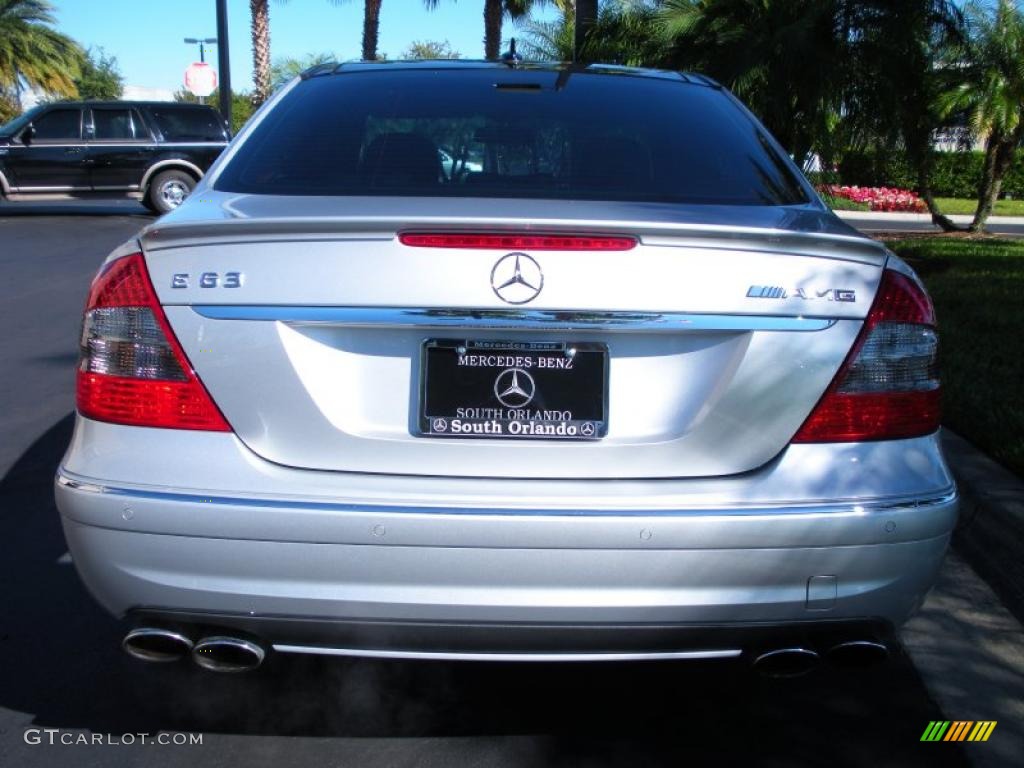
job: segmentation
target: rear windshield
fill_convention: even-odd
[[[363,72],[311,78],[295,87],[263,120],[228,163],[214,185],[218,190],[257,194],[355,196],[374,195],[541,198],[744,205],[779,205],[807,202],[800,184],[759,127],[720,91],[706,86],[638,76],[481,69],[457,71],[408,70]]]
[[[211,109],[187,108],[170,106],[153,106],[149,109],[166,141],[197,142],[225,141],[227,137],[217,114]]]

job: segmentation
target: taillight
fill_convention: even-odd
[[[916,437],[934,432],[940,425],[940,385],[937,369],[938,341],[932,304],[922,289],[907,276],[891,270],[885,270],[874,303],[856,343],[827,391],[793,439],[796,443],[861,441]]]
[[[406,232],[399,235],[400,242],[407,246],[419,247],[518,250],[615,251],[629,250],[637,246],[636,238],[620,236],[554,235],[531,234],[473,233],[418,233]]]
[[[137,253],[111,261],[92,283],[85,311],[77,376],[77,408],[82,415],[92,419],[128,425],[214,431],[231,431],[229,426],[193,370],[171,329],[153,290],[142,254]]]

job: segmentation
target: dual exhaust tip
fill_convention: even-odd
[[[219,635],[208,636],[194,642],[188,635],[178,631],[156,627],[140,627],[129,632],[122,641],[122,649],[131,656],[142,661],[162,663],[174,662],[190,656],[198,666],[211,671],[231,673],[249,671],[257,668],[263,663],[266,654],[264,649],[256,643],[242,638]]]
[[[824,656],[833,665],[846,668],[861,668],[885,662],[889,655],[889,648],[884,643],[870,639],[852,639],[836,643],[822,653],[805,647],[789,647],[772,650],[761,654],[753,660],[753,669],[768,677],[781,678],[799,677],[810,672],[818,666]]]

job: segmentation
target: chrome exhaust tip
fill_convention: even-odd
[[[261,665],[265,657],[265,650],[255,643],[244,639],[225,636],[210,636],[198,641],[192,649],[192,658],[198,666],[211,671],[232,673],[254,670]]]
[[[887,660],[890,654],[889,648],[883,643],[873,640],[860,639],[841,642],[833,646],[828,650],[827,655],[829,662],[838,666],[850,668],[857,668],[870,666],[882,663]]]
[[[761,654],[754,659],[753,668],[762,675],[775,678],[789,678],[802,676],[812,671],[817,665],[820,659],[819,654],[812,650],[801,647],[791,647],[769,651]]]
[[[137,659],[150,662],[172,662],[180,660],[189,654],[193,648],[192,640],[182,633],[167,629],[155,627],[140,627],[132,630],[125,636],[122,642],[122,649],[131,656]]]

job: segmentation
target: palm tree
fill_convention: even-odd
[[[364,0],[364,11],[362,45],[362,59],[368,61],[376,59],[378,54],[379,22],[382,0]]]
[[[943,124],[937,102],[944,62],[962,41],[962,14],[953,0],[664,0],[659,15],[669,53],[658,65],[705,71],[737,92],[801,163],[814,151],[826,169],[848,149],[872,146],[881,153],[902,150],[915,173],[918,191],[928,206],[935,223],[948,230],[958,228],[940,213],[931,191],[931,176],[934,163],[933,132]]]
[[[643,0],[621,0],[604,6],[586,36],[586,42],[582,50],[577,50],[575,37],[576,9],[573,0],[555,0],[561,15],[554,20],[523,19],[518,24],[524,36],[520,50],[531,59],[558,61],[571,61],[579,56],[581,61],[597,61],[634,66],[662,66],[665,58],[665,48],[658,34],[658,17],[656,8],[650,3]]]
[[[583,61],[587,59],[585,52],[585,43],[587,38],[598,19],[598,0],[576,0],[575,7],[574,48],[575,52],[574,60]]]
[[[553,20],[540,20],[528,17],[519,21],[517,27],[521,30],[523,37],[518,50],[530,59],[544,61],[571,61],[574,53],[574,19],[571,13],[563,13],[560,18]]]
[[[485,0],[483,17],[485,32],[484,42],[485,58],[489,60],[499,60],[501,53],[502,29],[505,16],[515,20],[526,16],[534,6],[545,4],[549,0]]]
[[[703,71],[726,85],[745,101],[800,164],[810,156],[818,137],[829,132],[841,110],[841,99],[850,71],[852,33],[842,11],[851,4],[841,0],[666,0],[659,13],[662,34],[670,49],[664,63],[676,69]]]
[[[77,42],[51,28],[55,22],[52,4],[46,0],[0,0],[0,98],[7,97],[20,112],[22,88],[25,84],[53,95],[73,98],[78,95],[74,80],[79,75],[84,53]]]
[[[251,30],[254,87],[252,95],[253,106],[259,106],[269,97],[271,90],[271,60],[269,14],[269,0],[250,0]]]
[[[955,77],[956,83],[939,98],[944,115],[964,115],[974,135],[985,138],[984,163],[978,190],[978,204],[968,231],[977,232],[982,230],[999,195],[1003,179],[1013,162],[1017,148],[1024,136],[1024,13],[1010,0],[999,0],[995,7],[973,2],[964,7],[967,24],[967,40],[964,59],[950,63],[946,70]]]
[[[361,59],[368,61],[376,60],[378,56],[378,45],[380,16],[383,0],[364,0],[364,8],[362,46]],[[422,0],[427,10],[434,10],[441,0]],[[332,4],[339,5],[349,0],[331,0]]]
[[[944,63],[956,58],[964,39],[963,16],[957,3],[947,0],[862,0],[849,10],[858,30],[847,93],[844,94],[844,121],[847,125],[845,140],[847,145],[874,144],[877,154],[885,154],[895,147],[901,147],[915,176],[918,194],[927,205],[934,223],[947,231],[961,229],[940,212],[933,195],[931,179],[936,152],[933,145],[933,135],[945,122],[937,104],[942,83]]]
[[[274,92],[305,71],[315,66],[332,62],[337,62],[339,57],[330,52],[308,54],[301,58],[289,57],[276,59],[270,69],[270,91]]]

